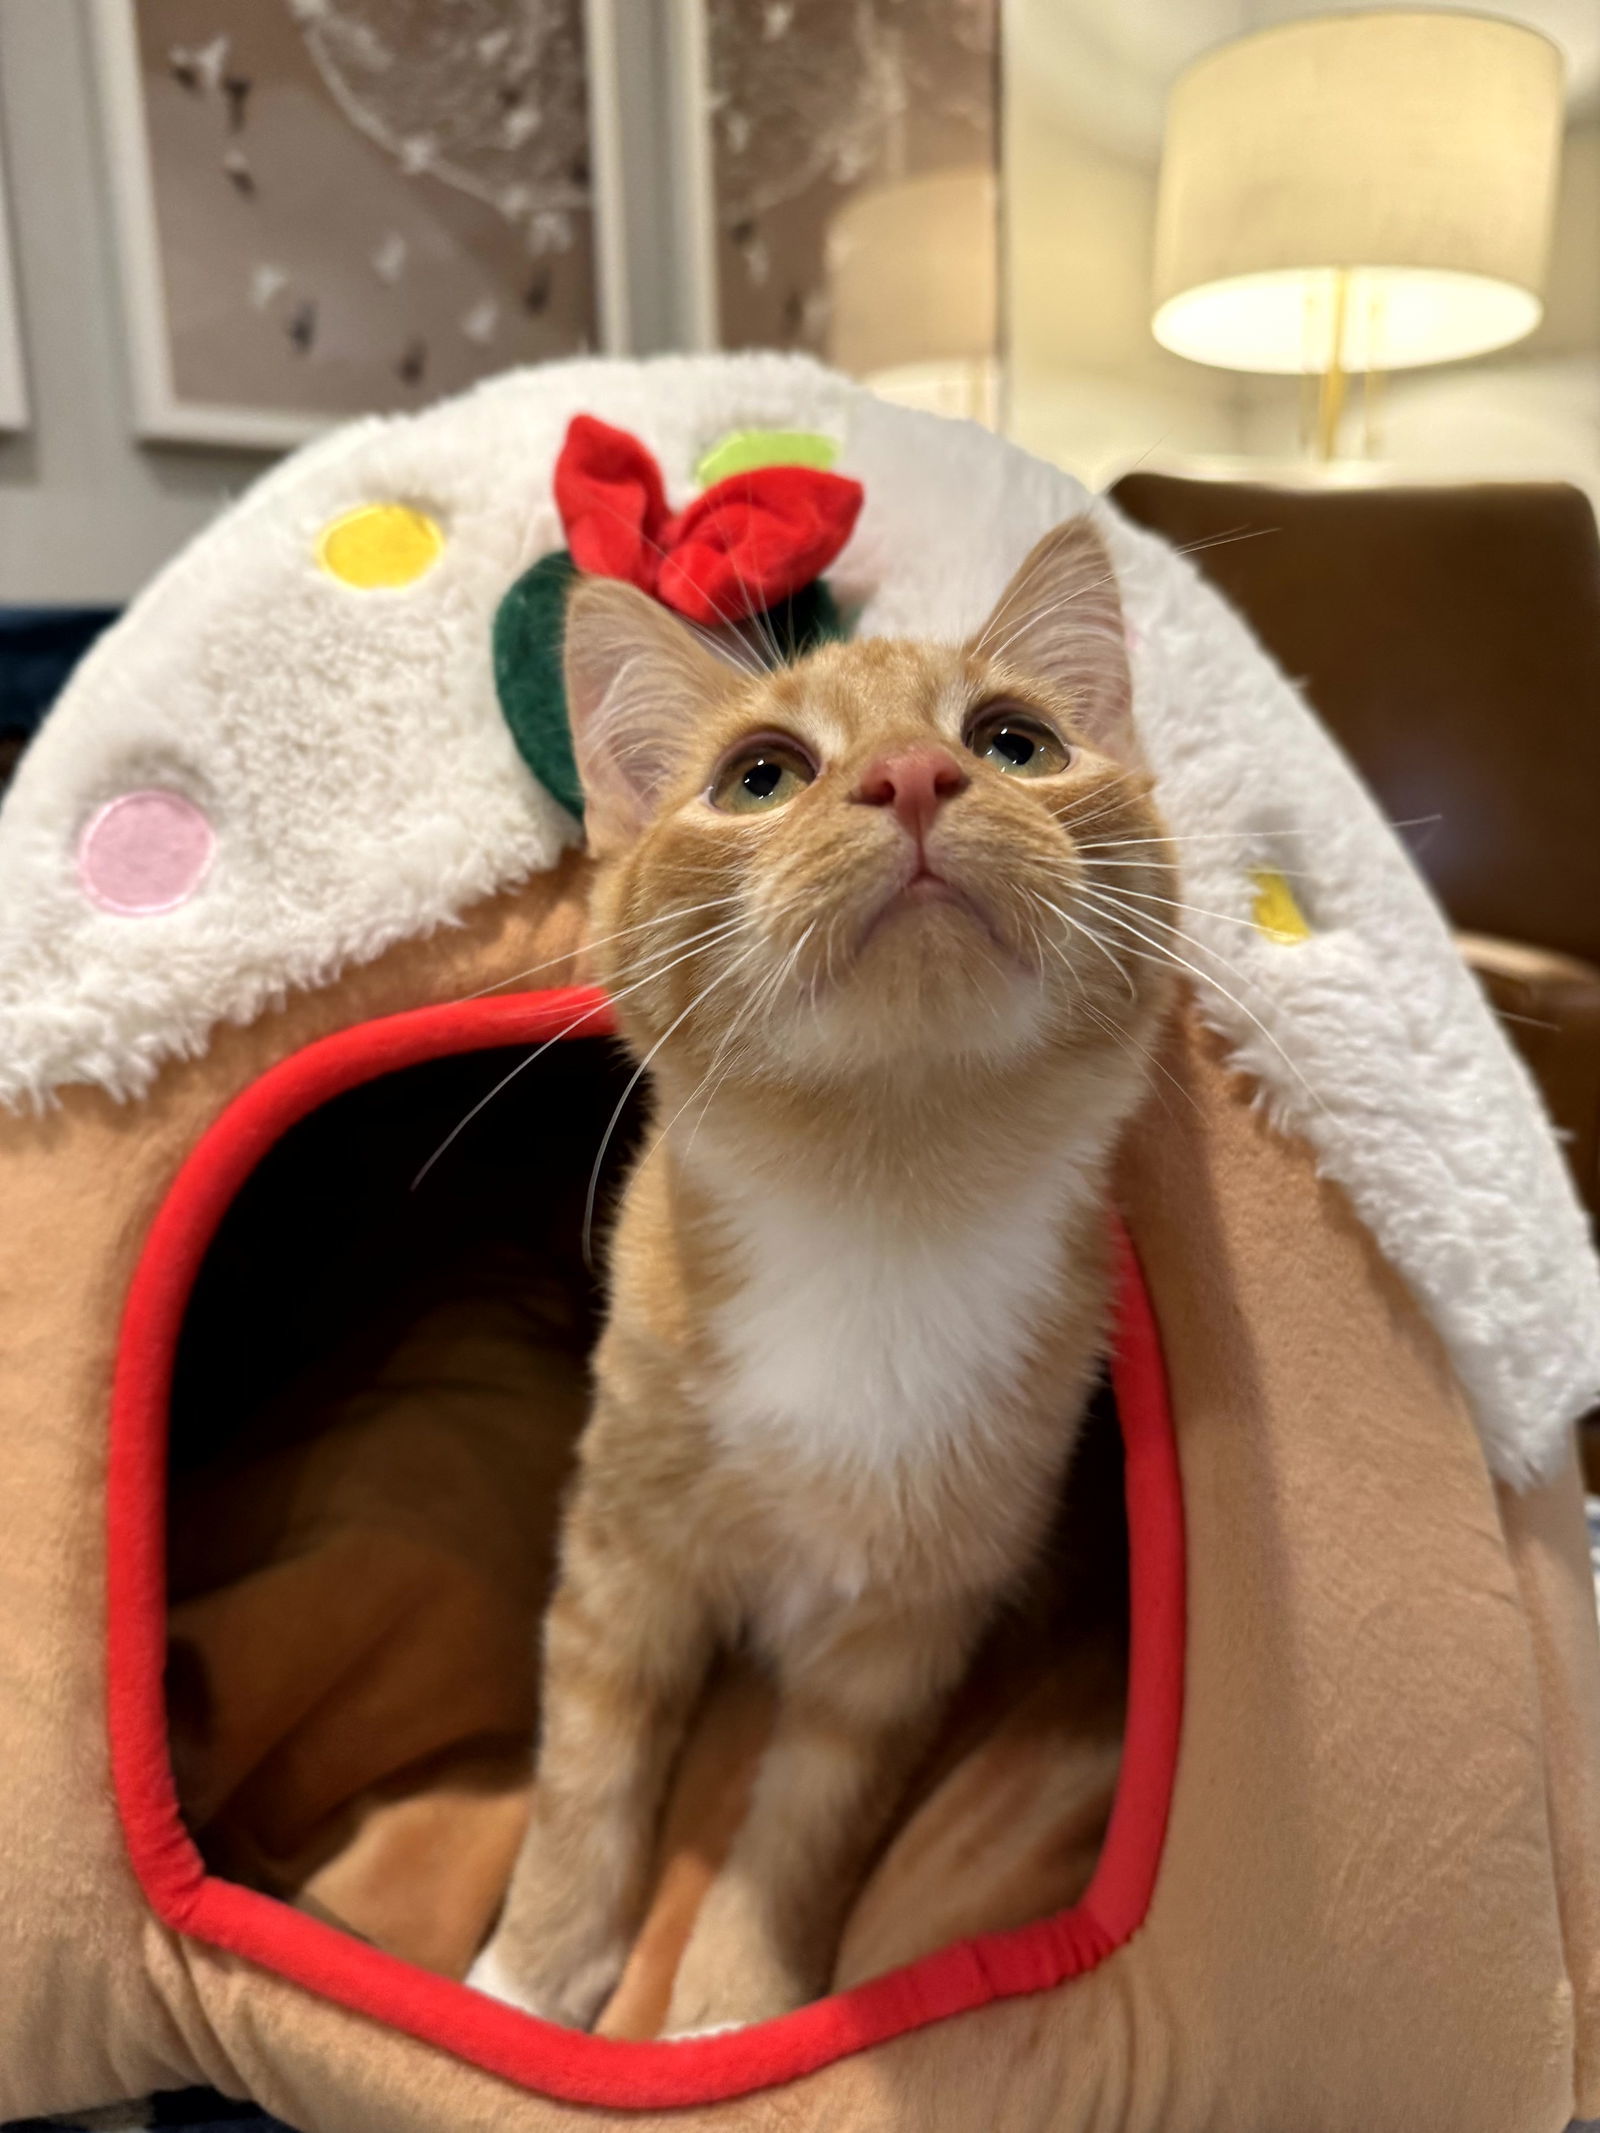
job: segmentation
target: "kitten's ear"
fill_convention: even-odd
[[[1132,687],[1123,614],[1113,567],[1099,534],[1085,518],[1068,519],[1039,541],[1014,576],[982,631],[968,644],[967,651],[1045,683],[1069,700],[1078,729],[1093,746],[1125,762],[1138,756],[1131,716]]]
[[[597,856],[612,856],[633,843],[648,822],[663,789],[688,753],[697,722],[733,684],[733,673],[664,608],[628,583],[602,578],[587,578],[576,584],[567,604],[564,634],[564,680],[573,749],[584,794],[586,845]]]

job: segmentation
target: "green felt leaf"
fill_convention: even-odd
[[[577,572],[568,552],[559,550],[543,557],[520,576],[503,597],[496,612],[492,634],[493,670],[500,707],[524,762],[557,801],[581,822],[585,808],[572,744],[564,690],[563,645],[566,600]],[[768,650],[774,641],[785,659],[792,659],[827,641],[842,641],[849,632],[826,582],[818,578],[746,625],[752,642]]]
[[[727,434],[702,457],[695,470],[696,481],[706,489],[735,474],[772,466],[787,465],[829,470],[838,456],[838,442],[824,434],[792,431],[749,429]]]
[[[583,798],[572,746],[565,699],[562,662],[565,603],[577,571],[565,550],[545,555],[518,578],[500,602],[494,618],[492,644],[494,676],[501,709],[524,762],[559,803],[581,821]]]

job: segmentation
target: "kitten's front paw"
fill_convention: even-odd
[[[548,2018],[546,2008],[538,2002],[537,1996],[511,1973],[495,1943],[492,1939],[480,1952],[463,1980],[467,1986],[524,2012]]]
[[[479,1954],[464,1979],[466,1985],[519,2010],[564,2027],[589,2029],[614,1985],[617,1965],[607,1965],[603,1977],[594,1971],[574,1977],[558,1989],[546,1980],[530,1977],[523,1966],[512,1963],[498,1940],[492,1938]]]
[[[701,1983],[691,1977],[675,1985],[662,2035],[671,2038],[685,2039],[743,2028],[793,2011],[814,1996],[793,1980],[728,1976]]]
[[[719,1899],[715,1887],[703,1908],[679,1964],[663,2034],[682,2038],[745,2026],[787,2014],[816,1996],[824,1988],[801,1976],[780,1958],[737,1897]]]

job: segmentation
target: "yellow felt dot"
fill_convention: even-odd
[[[332,576],[360,590],[406,586],[425,574],[436,562],[444,546],[444,536],[437,522],[424,512],[400,503],[363,504],[335,519],[322,529],[316,545],[317,562]]]
[[[1311,930],[1284,876],[1275,870],[1259,869],[1251,874],[1256,892],[1253,907],[1253,917],[1257,928],[1270,938],[1284,945],[1301,943],[1310,938]]]

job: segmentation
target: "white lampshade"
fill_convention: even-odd
[[[1178,80],[1169,106],[1158,204],[1153,331],[1163,346],[1199,362],[1248,371],[1390,370],[1470,356],[1517,340],[1538,325],[1562,131],[1562,61],[1557,48],[1533,30],[1493,18],[1438,10],[1329,15],[1257,33],[1209,52]]]

